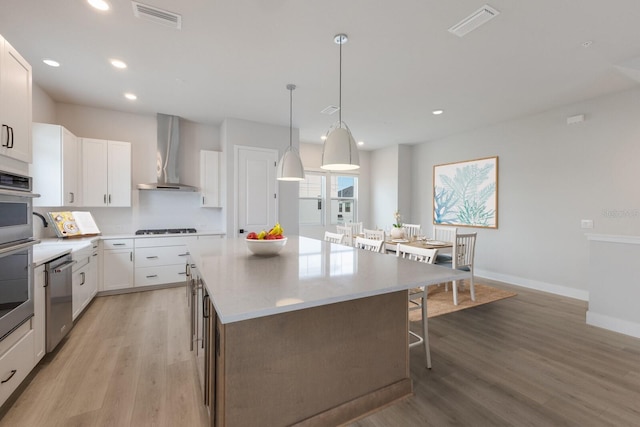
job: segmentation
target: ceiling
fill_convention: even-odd
[[[49,1],[35,0],[1,0],[0,33],[33,65],[33,80],[56,101],[144,114],[167,113],[195,122],[219,125],[227,117],[289,126],[289,82],[298,85],[293,94],[293,125],[299,128],[301,141],[316,143],[338,116],[320,113],[328,105],[338,105],[339,47],[333,40],[335,34],[346,33],[350,40],[343,46],[342,115],[356,139],[366,142],[362,149],[374,149],[398,143],[419,143],[637,86],[640,79],[640,0],[539,0],[531,1],[489,0],[489,4],[501,14],[461,39],[446,30],[484,5],[485,1],[383,0],[142,0],[146,4],[182,15],[181,31],[134,17],[130,0],[109,0],[113,9],[101,14],[82,0]],[[108,59],[118,58],[129,64],[127,70],[115,70]],[[42,58],[52,58],[63,64],[57,69],[42,64]],[[134,102],[124,99],[123,92],[134,92],[139,98]],[[431,114],[433,109],[446,110],[440,117]]]

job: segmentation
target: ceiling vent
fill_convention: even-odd
[[[450,28],[448,31],[460,37],[462,37],[484,24],[499,14],[500,12],[488,5],[484,5],[484,6],[472,14]]]
[[[321,111],[322,114],[332,115],[333,114],[338,111],[339,111],[339,107],[331,105],[328,106],[322,110]]]
[[[180,15],[164,10],[155,7],[132,1],[133,12],[135,17],[146,20],[176,29],[181,29],[181,15]]]

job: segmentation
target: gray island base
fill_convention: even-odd
[[[307,238],[293,236],[277,257],[260,257],[251,255],[242,239],[224,239],[189,245],[192,260],[208,294],[209,326],[206,340],[211,349],[207,357],[210,363],[204,374],[211,380],[206,393],[212,426],[245,426],[249,425],[282,426],[335,426],[357,419],[412,394],[409,366],[407,289],[419,285],[433,284],[468,277],[468,273],[416,262]]]

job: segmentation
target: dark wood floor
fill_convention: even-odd
[[[501,284],[496,285],[519,292],[516,297],[430,319],[430,330],[433,370],[423,369],[423,354],[418,347],[411,350],[411,367],[415,395],[351,424],[358,427],[431,426],[640,426],[640,340],[586,325],[584,320],[587,303]],[[37,374],[0,421],[0,426],[143,426],[147,425],[200,427],[205,425],[203,409],[196,404],[199,394],[194,368],[187,347],[187,317],[184,308],[184,289],[175,288],[148,292],[98,298],[79,322],[60,351],[47,357],[37,369]]]
[[[358,427],[430,426],[640,426],[640,340],[587,325],[585,321],[586,302],[483,280],[482,282],[519,292],[516,297],[430,319],[429,323],[433,368],[429,371],[421,367],[423,355],[418,349],[412,349],[411,367],[415,396],[351,424]]]

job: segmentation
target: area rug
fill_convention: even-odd
[[[453,305],[453,296],[451,286],[447,292],[444,285],[432,286],[428,287],[427,307],[428,317],[430,318],[492,302],[511,297],[516,296],[516,293],[481,284],[475,283],[475,291],[476,301],[471,301],[469,286],[467,284],[464,290],[458,290],[458,305]],[[409,317],[411,321],[419,321],[421,317],[421,310],[414,310],[409,312]]]

